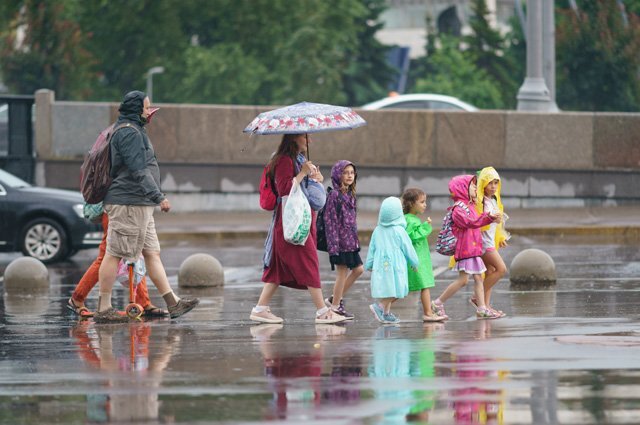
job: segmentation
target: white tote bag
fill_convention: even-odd
[[[310,233],[311,221],[311,209],[309,203],[296,179],[294,178],[290,193],[286,198],[283,210],[282,220],[283,224],[284,238],[286,242],[297,245],[304,245]]]

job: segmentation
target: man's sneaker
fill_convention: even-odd
[[[332,308],[332,311],[346,318],[346,320],[352,320],[354,319],[354,315],[346,311],[345,306],[343,300],[341,300],[340,303],[339,307],[336,309]]]
[[[269,306],[261,312],[257,312],[252,309],[250,316],[250,320],[257,322],[264,323],[278,324],[283,323],[284,319],[271,313]]]
[[[388,313],[384,313],[383,316],[383,323],[392,324],[396,324],[400,323],[401,320],[394,315],[394,314],[390,312]]]
[[[329,324],[342,322],[347,320],[346,318],[334,312],[330,309],[324,313],[320,315],[316,315],[315,322],[317,324]]]
[[[94,323],[125,323],[129,321],[128,316],[122,314],[112,307],[107,310],[96,312],[94,316]]]
[[[329,297],[324,299],[325,305],[330,308],[332,307],[333,300],[333,296],[331,296]]]
[[[369,306],[370,309],[373,313],[375,317],[379,322],[384,323],[384,311],[382,307],[377,303],[374,303]]]
[[[449,318],[445,311],[444,305],[442,304],[438,304],[434,301],[431,302],[432,311],[437,315],[446,319],[448,319]]]
[[[183,298],[178,301],[178,303],[172,306],[168,306],[167,308],[172,319],[176,318],[187,313],[199,304],[199,298],[187,299]]]

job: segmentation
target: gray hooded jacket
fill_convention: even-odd
[[[111,157],[111,175],[113,181],[103,202],[108,204],[152,206],[159,204],[166,198],[160,189],[160,173],[155,153],[147,134],[141,116],[143,109],[143,104],[146,94],[140,91],[132,91],[126,95],[119,109],[120,115],[115,125],[129,123],[133,127],[126,127],[118,130],[110,141]]]

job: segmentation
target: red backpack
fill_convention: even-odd
[[[277,204],[277,194],[274,188],[274,183],[273,179],[269,175],[269,163],[264,168],[262,174],[260,182],[259,191],[259,199],[260,207],[265,210],[269,211],[273,211]]]
[[[105,129],[100,133],[91,149],[87,155],[81,167],[80,176],[80,186],[81,192],[85,200],[89,204],[96,204],[100,202],[104,199],[111,184],[112,180],[110,176],[111,161],[110,152],[110,141],[117,130],[126,127],[130,127],[138,131],[132,124],[128,123],[121,124],[116,126],[115,123]]]

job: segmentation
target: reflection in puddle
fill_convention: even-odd
[[[0,296],[0,424],[172,423],[181,424],[206,423],[378,424],[411,423],[482,425],[515,424],[636,424],[640,415],[640,349],[637,319],[640,300],[640,280],[632,274],[640,266],[640,248],[632,247],[532,243],[557,259],[559,281],[554,291],[512,291],[506,279],[494,292],[494,302],[510,315],[497,321],[475,321],[466,296],[450,299],[453,319],[444,324],[422,324],[416,301],[409,299],[400,310],[403,322],[399,327],[379,326],[368,310],[368,284],[359,280],[350,292],[356,320],[349,324],[315,326],[306,319],[312,315],[306,292],[284,291],[274,298],[274,307],[288,319],[284,325],[253,325],[247,316],[261,284],[242,277],[220,289],[197,292],[203,303],[194,311],[181,319],[119,325],[96,325],[91,322],[76,324],[63,306],[85,267],[52,268],[48,292]],[[113,291],[120,304],[126,302],[126,291]],[[261,247],[248,252],[259,260]],[[329,266],[325,265],[323,280],[329,282]],[[225,257],[225,262],[240,254],[240,250]],[[446,275],[437,284],[450,282]]]
[[[85,321],[77,324],[71,330],[78,353],[85,365],[106,372],[101,382],[104,387],[104,393],[92,393],[87,395],[87,420],[99,422],[125,422],[154,420],[159,418],[159,409],[158,390],[162,382],[162,372],[167,366],[180,341],[180,336],[174,333],[165,335],[163,344],[154,344],[150,350],[150,341],[152,330],[151,324],[143,322],[131,323],[126,326],[101,324]]]

